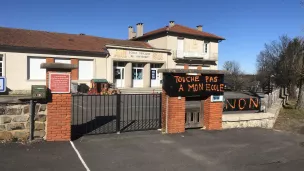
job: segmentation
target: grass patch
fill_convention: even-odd
[[[283,106],[283,107],[280,112],[280,116],[281,114],[285,117],[292,119],[294,118],[295,119],[304,119],[304,110],[301,110],[295,109],[296,101],[290,101],[290,102]]]
[[[291,100],[285,105],[283,107],[280,111],[279,115],[274,126],[274,129],[287,131],[304,134],[304,110],[301,110],[295,109],[296,102],[295,100]]]

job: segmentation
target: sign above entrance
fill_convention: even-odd
[[[114,50],[112,55],[116,58],[134,59],[149,60],[164,60],[163,53],[155,52],[137,51],[126,50],[120,49]]]
[[[127,51],[129,54],[131,58],[148,58],[152,55],[151,54],[150,52],[134,51]]]
[[[70,84],[71,86],[70,79],[70,73],[49,73],[49,88],[51,91],[51,93],[70,93]]]
[[[224,75],[222,74],[197,75],[187,75],[184,73],[164,73],[163,86],[163,88],[169,96],[174,97],[180,96],[184,97],[199,96],[219,95],[223,95],[224,91]]]

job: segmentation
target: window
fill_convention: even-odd
[[[94,76],[93,71],[93,60],[79,60],[79,80],[89,80],[93,79]]]
[[[4,76],[4,69],[5,71],[4,66],[4,59],[3,55],[0,54],[0,76]]]
[[[117,79],[124,79],[124,68],[115,68],[114,71],[114,78]]]
[[[184,48],[184,39],[180,38],[178,38],[177,43],[177,50],[183,52]]]
[[[71,64],[71,60],[70,59],[56,58],[55,61],[55,63],[62,63]]]
[[[41,69],[40,67],[41,63],[46,63],[46,58],[39,58],[29,57],[28,60],[28,79],[35,80],[45,80],[46,78],[46,71],[45,69]]]
[[[143,63],[133,63],[132,66],[133,64],[132,73],[132,79],[135,80],[142,80],[143,78],[143,68],[145,64]]]
[[[144,67],[145,64],[143,63],[133,63],[132,66],[135,67]]]
[[[133,68],[132,71],[132,79],[135,80],[142,80],[143,78],[143,69],[139,68]]]
[[[127,62],[114,62],[114,66],[117,67],[125,67],[126,63]]]
[[[208,49],[209,43],[204,43],[204,53],[208,53]]]
[[[151,68],[161,68],[163,64],[151,64]]]

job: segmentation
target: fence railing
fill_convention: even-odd
[[[96,134],[109,133],[144,130],[157,129],[161,127],[161,94],[117,94],[113,95],[72,95],[72,134],[82,135],[87,134]]]

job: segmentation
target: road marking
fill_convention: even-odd
[[[82,163],[86,170],[86,171],[90,171],[90,170],[85,162],[81,156],[79,152],[72,141],[70,141],[71,144],[74,150]]]

